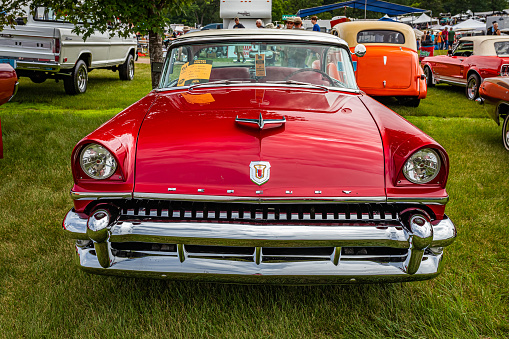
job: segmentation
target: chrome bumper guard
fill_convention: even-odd
[[[187,279],[241,283],[287,283],[292,284],[325,283],[387,282],[422,280],[433,278],[441,272],[442,248],[451,244],[457,235],[454,225],[447,217],[433,225],[428,235],[412,232],[398,222],[372,223],[358,223],[339,225],[315,224],[289,225],[195,222],[173,222],[149,220],[119,220],[112,223],[100,234],[87,228],[88,219],[71,209],[65,217],[63,228],[69,237],[77,240],[77,249],[81,267],[87,271],[104,274],[160,278]],[[409,250],[401,261],[381,260],[370,260],[369,256],[359,257],[344,255],[343,247],[386,247]],[[334,249],[330,256],[314,256],[287,258],[283,256],[276,258],[264,253],[264,249],[296,247],[330,247]],[[253,253],[240,256],[190,253],[185,246],[245,246],[254,248]],[[114,246],[128,243],[151,243],[156,246],[170,244],[175,249],[164,252],[142,251],[119,251]]]

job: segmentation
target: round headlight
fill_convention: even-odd
[[[117,167],[116,161],[112,154],[108,150],[102,146],[97,144],[89,144],[81,151],[80,162],[81,167],[84,172],[90,177],[94,179],[106,179],[113,175]]]
[[[418,184],[422,184],[427,183],[433,180],[438,174],[440,170],[441,164],[440,158],[436,151],[428,148],[420,150],[416,152],[408,159],[403,168],[403,174],[410,182]]]

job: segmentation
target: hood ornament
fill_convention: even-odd
[[[250,179],[255,183],[258,185],[261,185],[268,181],[270,177],[270,163],[265,161],[252,161],[250,164]]]
[[[258,125],[260,129],[264,129],[265,124],[266,125],[281,125],[287,122],[286,121],[284,115],[282,119],[263,119],[261,112],[258,119],[249,119],[239,118],[237,114],[235,121],[238,123],[245,124],[251,124]],[[277,126],[272,126],[275,127],[279,127]]]

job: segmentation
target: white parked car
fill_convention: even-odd
[[[78,94],[86,92],[88,81],[88,72],[93,69],[110,69],[118,72],[121,80],[132,80],[134,76],[134,62],[136,55],[137,41],[135,37],[130,38],[110,37],[108,33],[101,33],[97,32],[85,40],[71,31],[76,27],[72,24],[58,19],[53,10],[43,7],[37,7],[34,13],[29,13],[26,18],[20,19],[18,24],[13,28],[6,28],[0,32],[0,63],[10,63],[16,70],[19,77],[29,77],[34,83],[41,83],[50,78],[63,81],[66,94]]]

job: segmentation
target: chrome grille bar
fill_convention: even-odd
[[[294,205],[280,204],[263,205],[246,203],[242,204],[198,202],[176,201],[164,201],[133,200],[126,201],[120,212],[123,219],[138,218],[155,218],[181,220],[212,221],[232,221],[255,222],[271,221],[300,222],[314,221],[319,222],[378,222],[397,221],[399,217],[396,207],[392,204],[380,203],[362,203],[320,204],[298,204]]]

